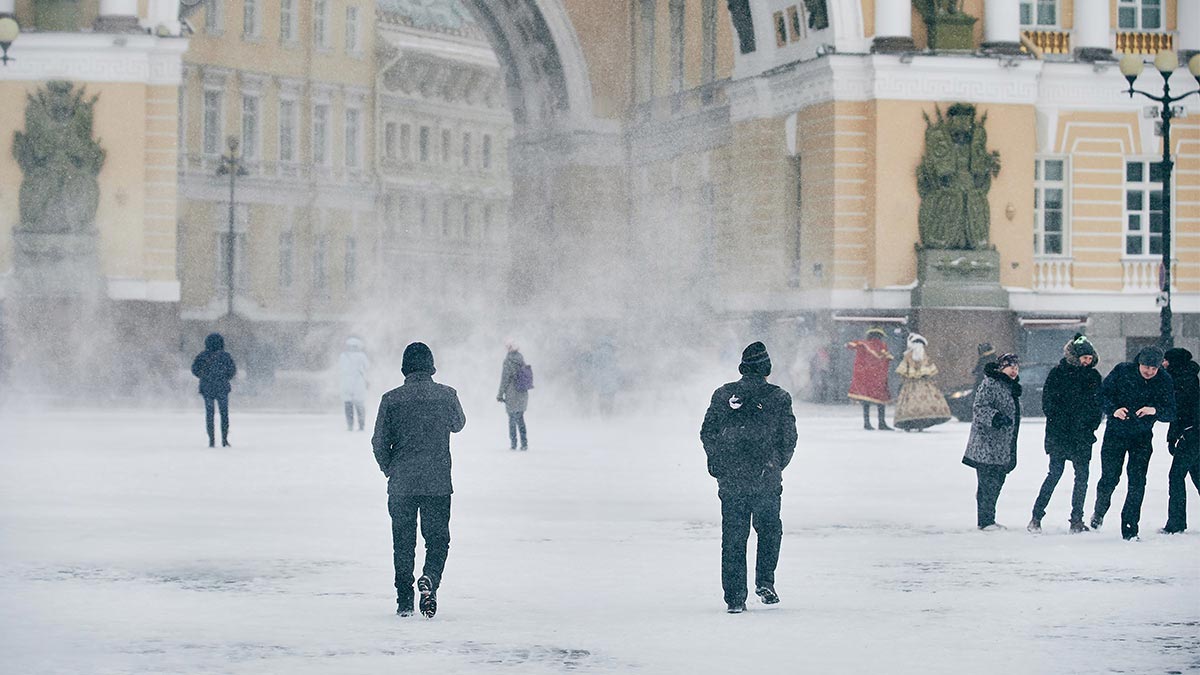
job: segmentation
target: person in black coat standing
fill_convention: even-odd
[[[1044,446],[1049,459],[1049,470],[1033,507],[1032,517],[1027,530],[1040,533],[1047,506],[1064,470],[1066,461],[1070,461],[1074,468],[1074,486],[1071,505],[1070,530],[1074,534],[1088,530],[1083,522],[1084,508],[1093,445],[1096,441],[1095,432],[1103,418],[1101,398],[1101,377],[1096,370],[1097,354],[1091,342],[1081,334],[1076,334],[1064,347],[1064,356],[1048,375],[1044,385],[1042,406],[1046,419]]]
[[[1139,352],[1135,361],[1118,364],[1103,381],[1102,389],[1104,410],[1108,417],[1101,449],[1101,477],[1097,487],[1095,509],[1091,519],[1092,530],[1101,527],[1128,455],[1128,488],[1125,504],[1121,514],[1123,539],[1130,540],[1137,539],[1147,471],[1152,451],[1153,426],[1156,421],[1170,422],[1175,419],[1174,387],[1170,375],[1161,369],[1164,354],[1158,347],[1146,347]]]
[[[1173,457],[1169,475],[1169,492],[1168,521],[1162,532],[1168,534],[1180,533],[1186,530],[1186,479],[1188,475],[1200,493],[1200,398],[1200,366],[1192,359],[1192,355],[1187,349],[1175,348],[1166,351],[1164,355],[1164,367],[1173,380],[1176,409],[1176,418],[1171,423],[1167,434],[1168,448]]]
[[[235,376],[237,372],[234,360],[224,349],[224,338],[218,333],[212,333],[205,338],[205,350],[196,356],[192,365],[192,374],[199,379],[199,392],[204,398],[206,414],[206,428],[210,447],[214,447],[214,405],[220,409],[222,447],[231,447],[228,438],[229,427],[228,410],[228,397],[231,390],[230,382]]]
[[[375,458],[381,471],[388,477],[388,507],[392,522],[393,555],[398,616],[410,616],[413,611],[413,578],[418,513],[426,551],[422,575],[416,582],[420,596],[420,612],[431,619],[437,611],[436,593],[440,586],[450,543],[449,525],[452,488],[451,473],[450,434],[460,432],[465,426],[465,417],[455,389],[432,381],[435,371],[433,353],[423,342],[413,342],[406,347],[402,361],[403,385],[384,394],[378,410],[372,443]]]
[[[783,470],[791,460],[798,439],[790,395],[780,387],[767,383],[766,378],[771,373],[771,361],[763,343],[755,342],[744,349],[739,367],[742,378],[715,389],[700,432],[710,475],[717,479],[722,519],[722,584],[728,613],[744,612],[746,599],[747,543],[751,525],[757,534],[757,557],[755,569],[755,591],[765,605],[780,602],[774,584],[782,534],[780,514]]]

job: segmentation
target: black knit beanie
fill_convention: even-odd
[[[771,361],[765,346],[762,342],[754,342],[745,348],[742,355],[742,360],[739,366],[739,372],[743,374],[756,374],[765,377],[771,373]]]
[[[1162,350],[1155,346],[1147,346],[1140,350],[1136,358],[1136,363],[1145,366],[1161,367],[1164,359],[1164,354]]]
[[[406,376],[412,373],[426,373],[431,375],[436,372],[433,355],[429,347],[421,342],[415,342],[408,345],[404,351],[401,372]]]
[[[1089,355],[1093,357],[1097,356],[1094,347],[1088,338],[1080,333],[1076,333],[1074,337],[1067,343],[1066,350],[1069,355],[1077,359],[1082,356]]]

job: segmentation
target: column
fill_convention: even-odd
[[[118,33],[141,32],[138,19],[138,0],[100,0],[99,7],[99,14],[93,25],[95,31],[101,33]]]
[[[986,0],[984,19],[984,40],[981,46],[985,52],[1007,54],[1020,54],[1020,24],[1019,3],[1008,0]]]
[[[875,0],[875,35],[871,49],[872,53],[901,53],[915,50],[912,34],[911,3],[907,0]]]
[[[1177,13],[1178,45],[1180,52],[1180,60],[1184,65],[1194,55],[1200,52],[1200,2],[1189,2],[1185,0],[1178,3]]]
[[[1112,58],[1112,44],[1110,6],[1109,0],[1075,0],[1073,41],[1075,46],[1075,55],[1078,60],[1085,61],[1107,60]]]

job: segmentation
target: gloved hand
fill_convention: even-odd
[[[997,412],[992,419],[992,425],[994,429],[1002,429],[1012,425],[1013,420],[1001,412]]]
[[[499,395],[496,400],[499,402],[505,402],[505,398],[503,395]]]

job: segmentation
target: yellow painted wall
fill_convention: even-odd
[[[602,8],[593,0],[567,0],[564,4],[583,52],[592,86],[593,113],[600,118],[617,118],[631,102],[632,54],[631,13],[633,3],[619,2],[604,3]]]

